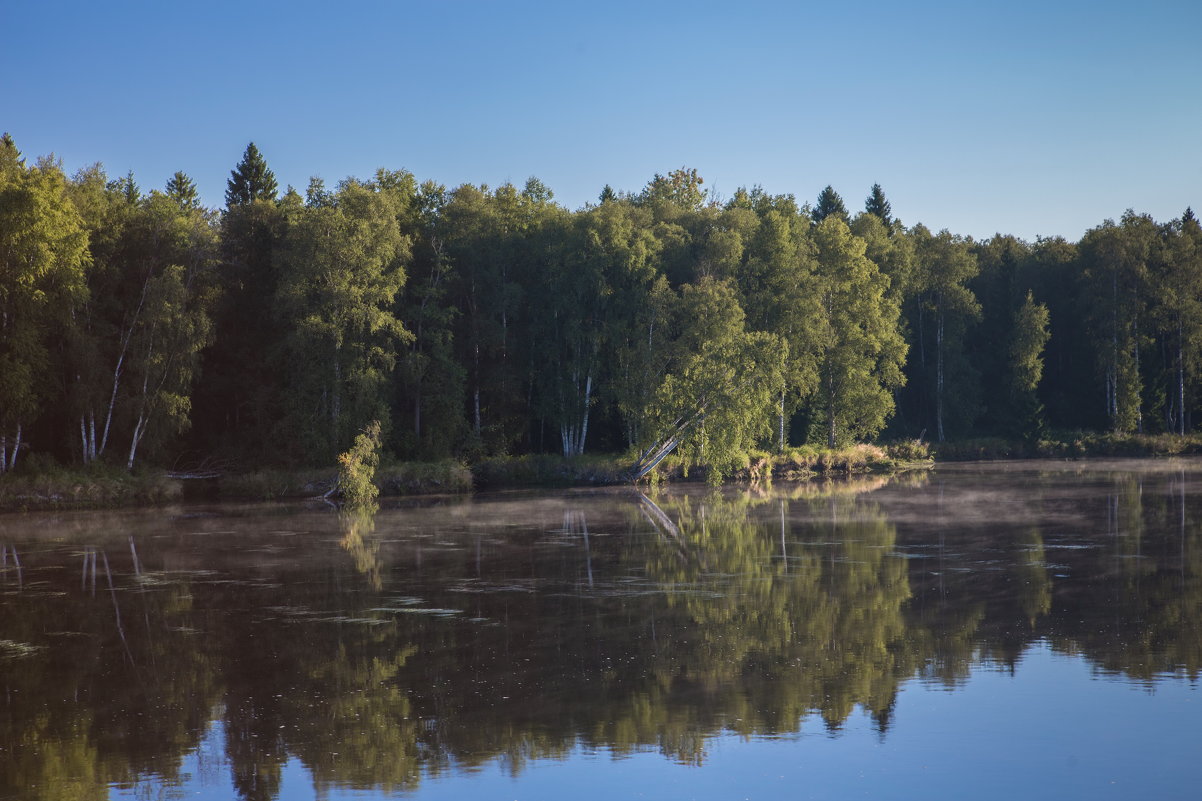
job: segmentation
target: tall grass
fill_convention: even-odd
[[[21,471],[0,476],[0,511],[21,511],[39,509],[96,508],[134,505],[158,505],[176,500],[182,495],[182,482],[168,478],[165,474],[149,472],[128,473],[118,468],[96,466],[87,468],[73,469],[57,467],[41,469],[37,472]]]

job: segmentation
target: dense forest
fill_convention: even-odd
[[[178,171],[162,190],[142,191],[131,174],[113,179],[97,164],[68,177],[51,156],[30,165],[7,134],[0,142],[0,471],[54,464],[283,466],[328,465],[371,420],[382,421],[388,451],[401,459],[477,459],[494,454],[628,452],[648,461],[673,448],[687,461],[729,467],[749,449],[878,438],[943,440],[984,434],[1034,440],[1049,428],[1187,433],[1202,389],[1202,229],[1190,208],[1168,223],[1132,211],[1089,230],[1079,242],[998,235],[983,241],[899,221],[879,185],[855,214],[829,185],[812,204],[752,187],[723,200],[710,195],[695,169],[656,175],[637,194],[603,188],[597,202],[571,212],[542,184],[446,187],[400,170],[283,192],[253,143],[230,174],[223,210],[204,208],[191,178]]]

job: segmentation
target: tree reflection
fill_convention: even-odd
[[[371,588],[378,591],[382,588],[380,545],[378,539],[373,536],[375,532],[375,516],[378,509],[373,505],[348,507],[338,512],[343,534],[339,544],[353,559],[357,571],[365,577]]]
[[[216,714],[222,726],[228,784],[241,799],[278,799],[287,761],[300,760],[319,790],[413,791],[428,777],[492,763],[517,774],[532,760],[565,757],[581,749],[618,755],[652,749],[685,764],[703,763],[712,738],[721,734],[775,735],[817,726],[836,732],[860,711],[887,737],[900,687],[917,677],[956,686],[984,657],[1012,667],[1035,641],[1087,658],[1101,669],[1150,682],[1169,674],[1197,679],[1202,663],[1202,509],[1188,475],[1098,474],[1089,493],[1031,490],[1026,503],[1055,511],[1051,522],[965,515],[949,501],[940,513],[911,513],[917,498],[939,503],[943,480],[918,479],[903,490],[881,478],[719,492],[667,491],[651,496],[605,494],[472,502],[451,508],[275,518],[219,518],[178,521],[148,537],[124,523],[60,536],[6,540],[0,593],[0,798],[105,798],[109,787],[175,782]],[[282,537],[284,525],[312,527]],[[1009,503],[986,493],[980,502]]]

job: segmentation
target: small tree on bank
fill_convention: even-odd
[[[337,487],[347,506],[355,508],[374,508],[380,491],[375,483],[375,474],[380,462],[381,440],[381,426],[379,421],[372,421],[355,439],[351,448],[338,456],[339,468]]]

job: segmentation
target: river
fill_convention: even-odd
[[[645,496],[629,488],[505,493],[389,503],[374,515],[341,513],[319,504],[202,505],[143,510],[0,516],[0,799],[637,799],[1131,799],[1194,799],[1202,786],[1202,461],[953,464],[922,473],[746,488],[668,487]]]

